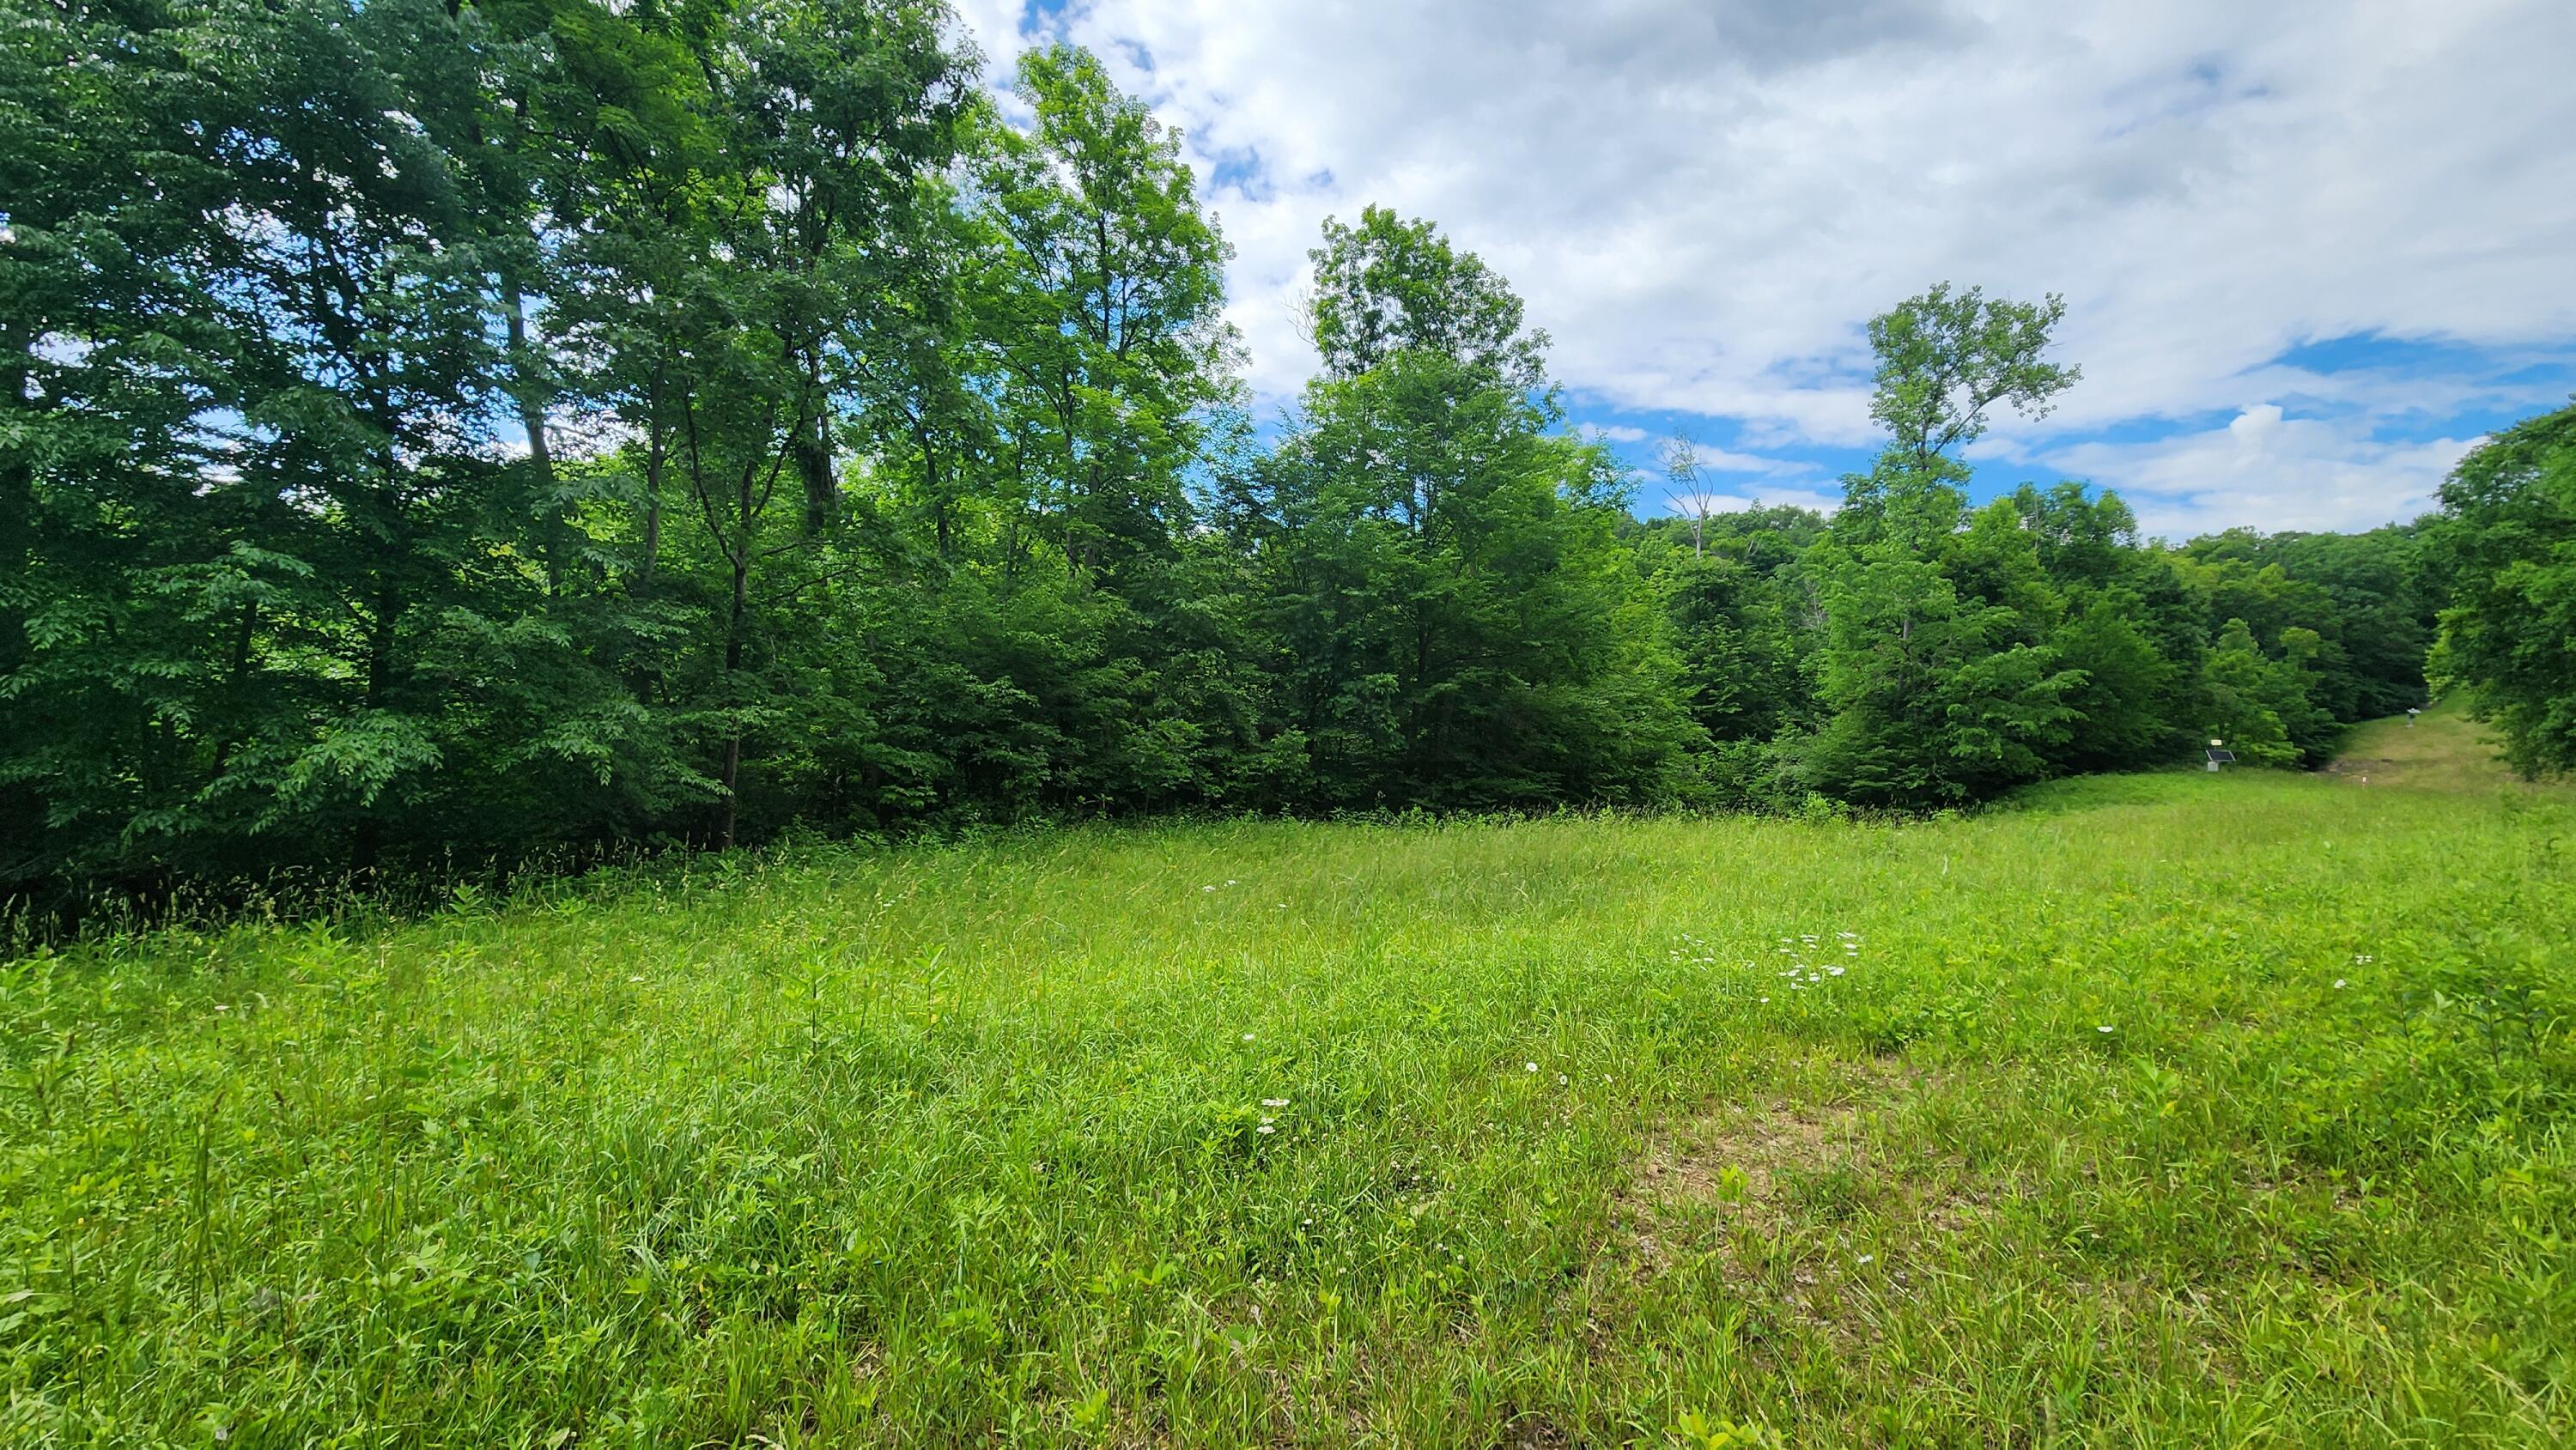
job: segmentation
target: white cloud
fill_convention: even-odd
[[[983,53],[988,81],[998,84],[1006,82],[1019,52],[1029,41],[1020,28],[1027,8],[1022,0],[950,0],[964,29]]]
[[[1866,442],[1864,318],[1938,278],[2069,299],[2063,351],[2087,377],[2045,423],[1999,422],[1995,456],[2086,457],[2104,481],[2156,475],[2175,448],[2067,444],[2108,425],[2319,397],[2353,414],[2332,431],[2356,525],[2385,497],[2420,497],[2416,445],[2371,443],[2382,422],[2431,418],[2497,391],[2474,377],[2300,370],[2273,361],[2299,342],[2369,332],[2488,348],[2562,348],[2575,339],[2576,95],[2563,72],[2576,47],[2576,7],[2563,0],[2176,0],[2143,6],[2045,0],[1602,0],[1577,15],[1528,0],[1079,0],[1052,24],[1098,52],[1188,138],[1202,176],[1258,158],[1257,181],[1209,192],[1237,253],[1232,304],[1263,396],[1290,395],[1312,366],[1292,305],[1321,219],[1377,201],[1434,220],[1509,276],[1556,341],[1555,371],[1577,392],[1618,408],[1733,419],[1741,447]],[[965,0],[966,19],[999,58],[1021,9],[1012,0]],[[2191,494],[2208,520],[2250,521],[2283,505],[2264,493],[2232,512],[2225,485]]]
[[[1709,446],[1693,442],[1689,447],[1692,464],[1702,473],[1748,473],[1770,475],[1800,474],[1817,472],[1817,465],[1804,461],[1779,458]],[[1659,455],[1663,441],[1671,436],[1652,433],[1645,429],[1626,425],[1582,424],[1582,431],[1601,440],[1632,445],[1657,442]]]
[[[2243,523],[2269,530],[2357,528],[2402,521],[2426,511],[2445,475],[2479,438],[2380,443],[2334,422],[2286,417],[2274,404],[2247,407],[2225,426],[2144,445],[2076,444],[2046,455],[2046,462],[2118,489],[2131,504],[2147,533],[2173,538]]]
[[[1702,473],[1750,473],[1770,475],[1791,475],[1817,472],[1816,464],[1701,446],[1693,449],[1693,460]]]
[[[1842,505],[1842,495],[1809,489],[1782,487],[1759,487],[1736,496],[1721,496],[1721,500],[1732,498],[1736,507],[1769,506],[1795,506],[1828,515],[1835,513]]]
[[[1758,486],[1732,492],[1671,492],[1640,502],[1652,505],[1645,510],[1648,516],[1686,516],[1701,510],[1714,514],[1737,512],[1758,506],[1796,506],[1829,515],[1837,511],[1844,502],[1840,494],[1793,487]]]

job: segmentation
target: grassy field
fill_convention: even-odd
[[[2363,724],[2351,733],[2341,757],[2325,773],[2354,784],[2398,785],[2436,791],[2482,793],[2509,787],[2526,796],[2576,799],[2576,793],[2563,785],[2513,784],[2498,764],[2493,744],[2483,728],[2459,709],[2445,707],[2427,713],[2411,725],[2399,717]]]
[[[1587,819],[1410,828],[1257,824],[1081,831],[961,846],[714,862],[480,902],[423,921],[153,934],[0,965],[0,1445],[595,1446],[903,1443],[1568,1445],[2541,1444],[2567,1441],[2576,1394],[2576,796],[2505,785],[2460,719],[2368,729],[2338,773],[2132,776],[2062,784],[1980,817],[1901,824]]]

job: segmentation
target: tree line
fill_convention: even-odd
[[[1373,207],[1319,237],[1309,329],[1322,367],[1274,429],[1256,426],[1223,310],[1227,250],[1174,135],[1078,48],[1034,51],[997,102],[944,6],[923,0],[55,0],[16,9],[0,59],[0,894],[243,879],[283,870],[422,871],[592,851],[1115,813],[1694,804],[1812,811],[1959,806],[2053,774],[2175,762],[2214,735],[2250,762],[2316,762],[2344,723],[2420,702],[2440,605],[2424,528],[2146,542],[2120,500],[2067,482],[1970,507],[1961,455],[1999,407],[2039,413],[2078,376],[2047,357],[2061,308],[1935,286],[1872,323],[1882,453],[1831,515],[1783,507],[1639,520],[1636,475],[1568,424],[1539,332],[1506,281],[1428,224]],[[2517,619],[2463,615],[2444,656],[2467,679]]]

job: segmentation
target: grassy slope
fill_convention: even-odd
[[[269,929],[140,939],[0,967],[0,1443],[541,1445],[1038,1440],[1150,1443],[1725,1444],[1729,1421],[1790,1443],[2538,1443],[2566,1433],[2576,1361],[2576,1162],[2568,1017],[2576,803],[2487,775],[2457,721],[2366,736],[2373,779],[2184,774],[2061,784],[2011,812],[1914,826],[1605,820],[1423,829],[1259,825],[1083,832],[981,846],[813,858],[588,889],[388,930]]]
[[[2436,707],[2409,725],[2403,717],[2393,717],[2356,727],[2330,774],[2355,783],[2404,786],[2428,790],[2475,793],[2491,791],[2510,783],[2487,732],[2455,700]],[[2566,787],[2523,785],[2525,793],[2566,796]]]

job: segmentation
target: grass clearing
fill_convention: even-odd
[[[258,926],[107,941],[0,965],[0,1444],[609,1445],[928,1443],[1560,1445],[1564,1444],[2563,1443],[2575,1410],[2576,796],[2503,783],[2457,718],[2366,731],[2338,776],[2185,773],[2058,783],[2004,812],[1910,824],[1590,819],[1416,827],[1244,824],[1089,830],[955,846],[692,863],[388,926]]]
[[[2511,789],[2529,795],[2566,797],[2568,786],[2514,782],[2498,763],[2492,731],[2470,717],[2456,701],[2427,710],[2410,725],[2403,716],[2368,722],[2353,729],[2340,756],[2324,773],[2345,782],[2475,794]]]

